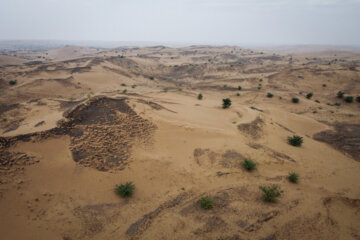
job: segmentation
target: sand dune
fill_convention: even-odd
[[[194,46],[183,48],[170,48],[161,46],[138,48],[97,49],[70,46],[47,51],[21,53],[28,64],[1,64],[0,88],[0,236],[5,239],[265,239],[360,239],[360,129],[360,103],[355,100],[360,94],[360,57],[345,51],[335,57],[333,52],[313,53],[290,55],[229,46],[220,47]],[[259,186],[278,185],[284,192],[276,203],[263,203]],[[114,193],[115,186],[132,180],[136,187],[132,198],[124,199]],[[214,201],[213,209],[203,210],[197,201],[203,196],[211,196]],[[288,136],[300,135],[305,140],[300,148],[288,144]],[[248,157],[257,163],[256,169],[249,173],[241,164]],[[298,184],[289,183],[287,176],[291,171],[300,175]],[[222,109],[222,98],[230,98],[232,103],[228,109]],[[343,100],[348,96],[354,96],[352,104]],[[338,91],[344,91],[344,98],[337,98]],[[46,56],[40,63],[37,55]],[[299,103],[293,103],[292,98],[299,98]],[[16,84],[10,85],[10,80],[16,80]],[[204,97],[198,101],[199,92]]]

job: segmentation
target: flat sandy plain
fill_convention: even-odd
[[[180,48],[157,47],[102,49],[69,46],[63,48],[37,52],[23,51],[5,52],[0,59],[0,238],[5,240],[26,239],[59,239],[66,240],[89,239],[232,239],[315,239],[360,239],[360,103],[355,101],[355,97],[360,95],[360,54],[342,51],[278,53],[269,50],[254,50],[228,46],[223,47],[195,46]],[[258,186],[279,185],[284,192],[276,203],[264,203]],[[132,198],[124,199],[114,194],[114,186],[131,180],[137,186]],[[208,194],[215,200],[213,210],[200,209],[198,199]],[[247,157],[258,163],[255,172],[246,172],[240,164]],[[287,143],[287,138],[294,135],[302,136],[304,141],[302,147],[293,147]],[[354,103],[348,103],[336,97],[338,91],[344,91],[346,96],[354,96]],[[298,185],[287,180],[288,173],[296,171],[300,177]],[[222,98],[231,98],[231,108],[222,109]],[[294,97],[299,98],[299,103],[291,103]],[[311,92],[313,96],[308,100],[305,95]],[[197,99],[199,92],[204,96],[202,100]],[[16,80],[15,86],[8,83],[12,80]],[[270,91],[272,98],[265,97]]]

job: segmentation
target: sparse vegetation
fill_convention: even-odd
[[[127,182],[124,184],[122,184],[115,187],[115,193],[120,196],[125,198],[130,197],[131,197],[135,189],[135,185],[131,182]]]
[[[124,95],[127,91],[127,89],[124,89],[122,92]]]
[[[126,86],[126,84],[124,83],[122,83],[121,86]]]
[[[313,95],[314,94],[310,92],[310,94],[309,92],[306,96],[307,99],[311,99]]]
[[[155,79],[154,76],[150,76],[149,78],[150,80],[154,80]]]
[[[297,173],[293,172],[291,172],[290,174],[289,172],[288,180],[292,183],[298,183],[299,175]]]
[[[303,138],[300,136],[295,135],[292,137],[288,137],[288,143],[293,146],[299,147],[301,146],[303,142]]]
[[[343,98],[344,96],[344,92],[340,91],[337,93],[337,98]]]
[[[322,84],[322,87],[327,87],[327,85],[326,84]]]
[[[197,97],[198,100],[202,100],[203,98],[203,96],[200,92]]]
[[[275,185],[271,186],[261,186],[259,187],[262,192],[263,192],[262,199],[263,201],[268,202],[276,202],[277,200],[277,198],[279,198],[283,192],[280,188],[279,186]]]
[[[226,98],[224,99],[223,100],[223,105],[222,105],[224,109],[229,108],[231,106],[231,102],[230,98]]]
[[[200,198],[199,203],[201,207],[202,208],[208,210],[213,208],[214,201],[212,197],[208,196],[204,196]]]
[[[320,101],[319,100],[315,100],[316,103],[320,103]]]
[[[299,103],[299,99],[297,98],[292,98],[292,102],[295,103]]]
[[[356,102],[359,102],[360,104],[360,96],[357,96],[356,98]]]
[[[244,161],[242,163],[243,168],[247,170],[248,171],[253,171],[255,169],[257,164],[253,161],[250,159],[244,159]]]
[[[9,85],[13,85],[12,86],[17,84],[17,80],[10,80],[9,83]]]
[[[237,93],[237,96],[240,96],[240,93]]]
[[[347,96],[344,98],[345,102],[350,103],[352,103],[354,100],[353,96]]]
[[[267,93],[267,97],[270,98],[272,98],[274,95],[271,93]]]
[[[168,92],[168,88],[164,88],[163,90],[165,93]]]
[[[242,89],[242,87],[240,86],[238,86],[238,90],[241,91]]]
[[[341,106],[341,104],[337,102],[333,104],[335,105],[333,106]]]

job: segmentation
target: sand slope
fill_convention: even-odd
[[[5,239],[267,239],[360,239],[360,177],[359,146],[360,102],[347,103],[335,96],[339,90],[355,97],[360,94],[358,57],[350,53],[335,57],[332,52],[312,57],[281,55],[236,47],[195,46],[176,49],[161,47],[149,48],[129,48],[108,50],[100,54],[80,48],[81,55],[73,55],[73,48],[54,50],[49,62],[1,67],[0,126],[0,235]],[[276,203],[263,203],[259,187],[278,184],[284,192]],[[137,188],[131,198],[124,200],[114,193],[114,186],[127,181],[133,181]],[[214,198],[214,207],[210,210],[201,209],[197,201],[206,194]],[[287,144],[287,136],[301,135],[305,142],[300,148]],[[258,165],[253,172],[246,172],[240,163],[246,158],[252,158]],[[294,171],[300,175],[299,184],[292,184],[287,179],[288,173]],[[229,97],[233,103],[228,110],[221,107],[222,99]],[[17,84],[11,87],[7,82],[16,78]],[[295,104],[290,100],[296,96],[301,101]],[[268,92],[275,94],[272,98],[265,97]],[[309,99],[305,97],[311,91],[314,96]],[[203,99],[197,100],[198,93],[202,93]]]

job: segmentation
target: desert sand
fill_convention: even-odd
[[[28,239],[61,239],[66,240],[89,239],[268,239],[335,239],[360,239],[360,103],[355,99],[360,93],[360,54],[346,51],[278,52],[270,50],[249,49],[231,46],[195,46],[176,48],[160,46],[136,48],[97,49],[73,46],[47,51],[17,51],[0,55],[0,238],[5,240]],[[278,185],[284,192],[276,203],[263,203],[259,186]],[[137,186],[132,197],[124,199],[114,193],[115,185],[132,181]],[[197,202],[203,196],[212,196],[215,205],[209,210],[202,209]],[[288,145],[287,138],[294,135],[303,136],[304,144],[299,147]],[[256,169],[251,172],[244,170],[241,164],[246,157],[257,163]],[[298,184],[289,183],[287,177],[291,171],[300,175]],[[337,97],[338,90],[354,98],[351,104]],[[233,104],[227,109],[222,108],[222,98],[230,98]],[[310,91],[314,95],[309,99],[305,97]],[[291,98],[298,98],[300,103],[293,103]],[[200,92],[203,96],[202,100],[196,99]],[[267,93],[273,93],[273,98],[267,98]],[[16,84],[10,85],[10,80],[16,80]]]

